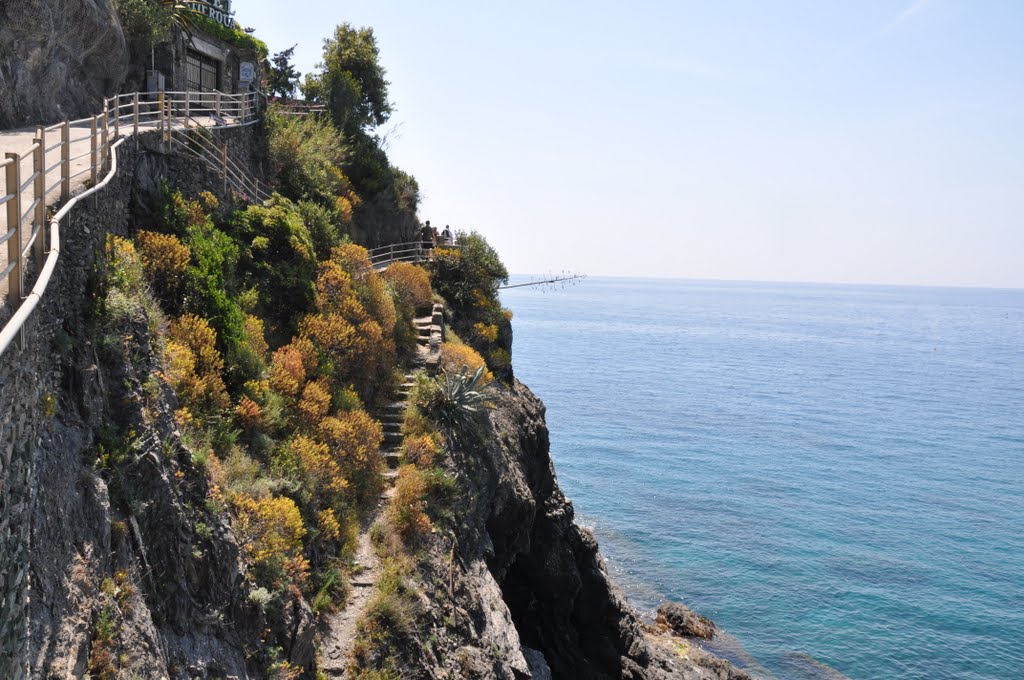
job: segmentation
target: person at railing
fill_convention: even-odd
[[[446,225],[441,235],[442,239],[442,245],[449,246],[454,244],[452,233],[449,226]]]
[[[436,245],[437,242],[436,237],[436,229],[432,228],[429,220],[426,220],[420,231],[420,235],[419,236],[420,240],[427,249],[433,249]]]

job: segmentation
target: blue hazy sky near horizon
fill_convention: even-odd
[[[391,162],[417,176],[422,196],[420,216],[436,225],[478,229],[498,249],[511,272],[524,273],[570,270],[594,275],[1002,287],[1024,286],[1024,3],[957,0],[876,0],[869,2],[524,2],[509,6],[463,3],[380,2],[349,5],[313,0],[292,7],[278,2],[237,0],[233,8],[240,23],[268,43],[272,53],[296,44],[295,65],[305,74],[319,61],[324,40],[341,21],[374,28],[396,111],[384,127]]]

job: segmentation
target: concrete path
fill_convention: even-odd
[[[91,124],[87,121],[71,125],[69,133],[70,143],[70,196],[80,193],[92,178],[91,141]],[[16,153],[23,156],[20,163],[20,180],[23,186],[33,172],[33,158],[30,152],[37,130],[33,127],[0,132],[0,160],[4,159],[6,153]],[[52,169],[45,176],[45,202],[48,207],[58,207],[61,201],[61,151],[60,147],[61,131],[57,129],[46,132],[45,147],[51,149],[45,155],[44,167]],[[171,125],[174,130],[194,129],[199,126],[213,128],[217,127],[217,121],[207,116],[192,117],[192,122],[188,127],[178,119]],[[27,247],[31,239],[31,214],[23,222],[22,249]],[[7,203],[0,206],[0,236],[8,231]],[[0,281],[0,308],[7,304],[8,282],[5,276]],[[159,130],[159,122],[154,120],[140,123],[139,133]],[[0,248],[0,272],[8,265],[8,250],[5,242]],[[134,132],[134,128],[130,121],[122,123],[120,130],[121,136],[131,136]],[[23,217],[31,205],[31,201],[25,201],[23,196],[21,211]],[[114,128],[111,124],[108,129],[108,143],[115,141]],[[105,169],[100,167],[96,178],[101,181],[105,174]],[[0,187],[5,186],[5,173],[0,169]],[[30,270],[31,252],[26,259],[26,268]],[[97,158],[102,161],[102,151],[97,148]],[[28,195],[32,195],[31,187],[27,187]],[[28,281],[24,293],[32,284]]]

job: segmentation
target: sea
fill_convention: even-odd
[[[634,606],[649,616],[662,600],[679,601],[716,622],[722,632],[709,647],[762,679],[1024,678],[1024,290],[1010,290],[589,278],[561,287],[522,287],[502,291],[502,303],[514,312],[514,372],[546,402],[553,460],[560,485],[575,507],[578,521],[595,532],[610,570]]]

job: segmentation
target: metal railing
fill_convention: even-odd
[[[189,115],[181,114],[170,119],[180,121],[185,125],[167,125],[163,140],[173,149],[203,161],[221,175],[225,193],[230,189],[246,201],[262,201],[270,198],[270,190],[242,167],[242,163],[234,158],[230,153],[226,142],[219,142],[208,132],[210,128],[201,121]],[[216,126],[212,129],[217,129],[224,126]]]
[[[408,262],[416,264],[433,260],[434,249],[456,249],[462,247],[457,244],[435,244],[430,240],[418,240],[407,242],[390,244],[368,250],[371,265],[378,271],[385,269],[392,264],[398,262]]]
[[[312,103],[302,100],[291,99],[287,100],[276,97],[268,97],[268,105],[272,106],[274,111],[280,115],[304,117],[309,115],[326,113],[327,109],[326,105]]]
[[[60,222],[78,202],[105,187],[117,172],[117,148],[124,142],[123,138],[113,143],[109,148],[111,162],[106,176],[98,183],[82,193],[69,200],[53,217],[49,222],[50,248],[33,287],[11,318],[0,331],[0,356],[5,351],[14,339],[20,335],[25,323],[38,304],[49,283],[59,257],[60,249],[60,237],[59,228]]]
[[[106,185],[116,171],[116,156],[111,153],[126,135],[158,129],[167,145],[201,159],[221,174],[226,188],[262,201],[269,193],[227,153],[227,146],[215,142],[206,132],[191,133],[198,128],[227,129],[250,125],[258,121],[262,111],[260,93],[182,92],[120,94],[105,100],[102,114],[36,129],[29,149],[20,153],[7,152],[0,164],[0,173],[4,178],[4,193],[0,195],[0,286],[6,285],[6,306],[15,308],[13,314],[0,333],[0,355],[20,332],[48,284],[59,255],[59,222],[78,201]],[[39,274],[30,292],[26,294],[26,266],[31,262]],[[46,243],[47,205],[64,205],[49,222],[49,251]],[[84,184],[88,190],[71,199],[72,189]]]

